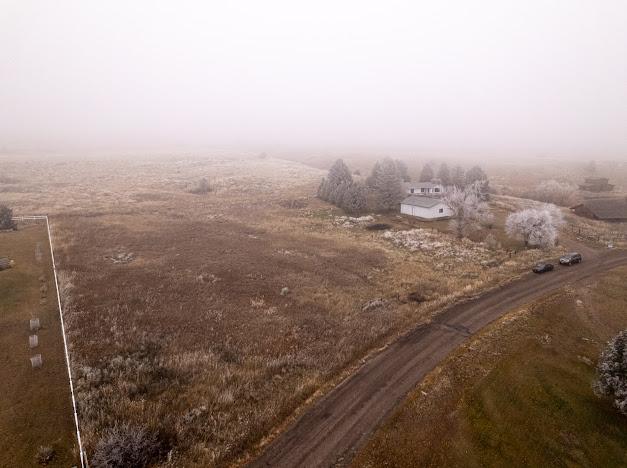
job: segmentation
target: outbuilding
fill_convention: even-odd
[[[581,204],[571,207],[571,210],[578,215],[598,220],[614,222],[623,222],[627,221],[627,198],[623,198],[616,197],[614,198],[600,198],[586,199]]]
[[[404,199],[401,203],[401,213],[423,219],[432,220],[453,217],[453,213],[452,211],[441,198],[436,198],[420,195],[413,195]]]

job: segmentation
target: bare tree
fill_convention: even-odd
[[[593,386],[597,394],[614,398],[614,405],[622,414],[627,415],[627,330],[623,330],[609,342],[601,355],[597,366],[597,370],[599,377]]]
[[[445,196],[444,201],[453,213],[453,218],[451,221],[451,228],[456,234],[458,238],[462,238],[472,230],[476,229],[483,223],[489,223],[492,219],[488,204],[482,200],[478,184],[473,184],[463,189],[455,186]]]
[[[558,208],[553,205],[547,205],[540,209],[526,209],[510,214],[506,220],[505,229],[508,235],[513,238],[523,241],[526,247],[533,246],[544,248],[553,247],[556,243],[558,235],[558,227],[563,224],[563,217]]]

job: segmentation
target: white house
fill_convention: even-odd
[[[441,198],[435,198],[422,195],[411,195],[403,200],[401,203],[401,213],[420,218],[429,220],[445,218],[453,216],[453,212],[444,202]]]
[[[445,193],[446,187],[440,183],[434,182],[418,182],[407,186],[407,193],[409,194],[427,196],[438,196]]]

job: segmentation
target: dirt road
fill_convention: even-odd
[[[539,298],[569,283],[591,278],[615,267],[627,264],[627,251],[613,251],[593,255],[581,264],[570,267],[557,266],[555,271],[540,275],[529,274],[518,280],[471,300],[457,304],[445,310],[430,323],[416,328],[393,343],[382,352],[366,362],[360,369],[317,402],[282,434],[278,436],[250,466],[255,467],[327,467],[349,463],[355,452],[376,428],[418,382],[454,349],[471,335],[509,311]]]

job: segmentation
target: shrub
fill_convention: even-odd
[[[123,424],[114,427],[106,431],[96,446],[89,464],[95,468],[123,468],[128,467],[143,468],[148,466],[160,458],[165,453],[165,448],[159,438],[158,434],[143,427],[139,427]]]
[[[13,210],[4,205],[0,205],[0,230],[16,229],[16,225],[12,218],[13,216]]]
[[[627,415],[627,330],[623,330],[609,342],[601,355],[597,366],[597,370],[599,377],[594,386],[595,391],[601,395],[613,398],[614,405],[622,414]]]
[[[189,191],[189,193],[201,195],[202,194],[206,194],[212,191],[214,191],[213,190],[209,182],[206,178],[203,178],[194,185]]]
[[[54,459],[55,455],[55,451],[52,447],[46,446],[40,446],[37,451],[36,456],[36,460],[38,464],[42,465],[46,465]]]

